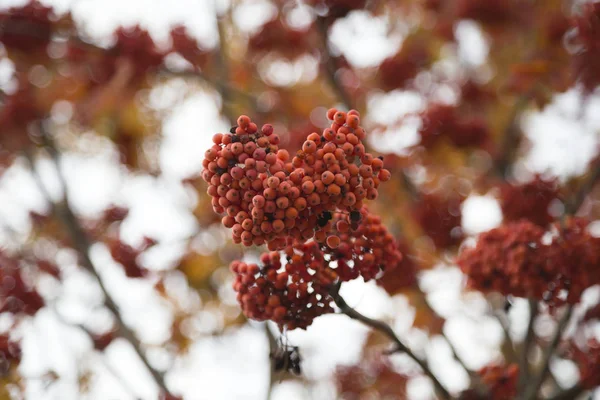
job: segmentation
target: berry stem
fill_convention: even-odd
[[[542,368],[539,374],[535,376],[530,385],[526,386],[524,394],[519,398],[526,400],[531,400],[535,399],[537,393],[548,375],[550,368],[550,362],[557,347],[564,331],[571,317],[573,309],[573,305],[568,305],[563,315],[559,321],[556,330],[552,339],[545,351],[542,360]]]
[[[339,283],[331,289],[331,295],[337,305],[343,313],[352,319],[357,320],[374,329],[381,332],[394,342],[396,348],[393,352],[402,352],[406,354],[416,362],[420,366],[423,371],[432,381],[441,398],[450,399],[451,397],[447,389],[441,383],[428,366],[427,362],[416,356],[399,338],[388,324],[379,320],[372,319],[360,313],[348,305],[346,301],[340,296],[339,291],[341,283]]]
[[[60,167],[60,154],[55,145],[52,138],[44,125],[44,121],[41,121],[39,125],[41,138],[46,149],[53,160],[62,189],[62,195],[63,199],[61,203],[54,203],[49,196],[47,198],[53,213],[57,216],[67,230],[72,240],[75,249],[79,254],[82,265],[96,280],[105,298],[105,305],[111,311],[115,318],[119,336],[120,336],[129,342],[157,384],[161,392],[168,394],[170,393],[166,386],[163,374],[158,371],[150,365],[143,352],[141,343],[132,330],[125,324],[119,311],[119,308],[111,296],[108,290],[94,266],[89,254],[91,245],[85,232],[71,208],[65,179]],[[37,181],[43,193],[47,196],[46,192],[38,177]],[[31,165],[34,175],[37,175],[35,168]]]

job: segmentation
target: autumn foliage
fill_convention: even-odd
[[[599,304],[600,268],[598,131],[584,170],[561,172],[556,157],[543,168],[529,160],[537,145],[525,121],[555,112],[558,101],[572,95],[579,99],[574,112],[582,129],[594,123],[600,83],[600,1],[405,0],[270,0],[261,25],[246,24],[245,1],[231,2],[214,13],[214,40],[206,43],[185,21],[173,21],[158,40],[155,32],[141,24],[116,27],[110,38],[93,38],[73,13],[33,0],[0,12],[0,127],[0,197],[7,211],[0,214],[0,398],[24,398],[38,377],[27,376],[27,334],[48,314],[87,337],[89,354],[103,355],[119,337],[129,343],[156,384],[155,399],[206,398],[179,386],[174,372],[200,340],[258,326],[270,343],[269,393],[281,378],[310,387],[327,381],[340,399],[410,399],[424,380],[428,399],[576,399],[600,386]],[[354,365],[336,365],[323,378],[306,372],[303,349],[288,341],[288,335],[310,335],[317,330],[315,320],[343,318],[342,314],[371,328]],[[448,307],[436,306],[431,282],[448,289],[437,277],[446,270],[461,277],[458,313],[493,321],[504,338],[486,357],[469,357],[469,350],[455,348]],[[195,227],[172,242],[153,236],[163,228],[141,233],[138,242],[127,236],[141,220],[161,225],[159,218],[135,212],[133,183],[143,181],[169,192],[179,213]],[[160,344],[144,342],[144,338],[122,314],[127,296],[116,295],[110,276],[144,287],[169,308],[168,335]],[[60,305],[76,270],[102,299],[92,306],[111,317],[102,327],[61,318]],[[104,183],[72,178],[79,172],[70,162],[109,160],[124,187],[98,207],[80,202],[77,192],[104,188]],[[369,317],[386,313],[352,308],[360,301],[341,296],[352,285],[379,291],[393,308],[404,301],[414,313],[411,329],[397,333],[397,309],[381,320]],[[174,111],[198,94],[219,114],[192,127],[195,136],[186,137]],[[466,383],[451,382],[429,345],[441,338]],[[387,52],[378,55],[343,35],[365,35],[364,27],[374,27]],[[194,155],[181,174],[167,161],[187,157],[169,146],[185,137],[195,144],[179,146]],[[556,359],[575,367],[579,377],[565,384],[554,366]],[[9,190],[34,184],[37,206]],[[485,45],[481,61],[468,56],[471,36]],[[80,373],[77,392],[89,391],[89,376]],[[487,201],[495,212],[473,210],[476,201]],[[47,370],[40,376],[53,382],[68,378]],[[160,367],[149,353],[159,348],[166,361]],[[551,149],[564,145],[551,143],[551,132],[542,132]],[[529,307],[528,317],[512,309]]]

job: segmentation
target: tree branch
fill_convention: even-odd
[[[592,166],[592,169],[587,178],[580,187],[576,193],[572,201],[565,206],[565,214],[575,214],[579,209],[587,196],[592,190],[596,184],[600,179],[600,158],[598,158]]]
[[[496,311],[493,311],[492,314],[496,319],[501,327],[504,335],[504,341],[506,348],[508,352],[508,357],[511,362],[515,362],[518,360],[518,356],[515,350],[515,347],[511,337],[509,328],[508,323],[509,322],[504,319],[504,315]]]
[[[277,340],[269,328],[268,323],[264,323],[264,327],[265,331],[269,344],[269,368],[270,366],[269,374],[266,400],[271,400],[272,396],[272,392],[274,381],[275,369],[274,364],[274,360],[272,356],[275,352],[277,348]]]
[[[339,100],[348,110],[356,108],[352,100],[346,91],[336,75],[337,69],[338,69],[330,48],[328,38],[328,25],[326,19],[323,17],[317,17],[315,24],[320,35],[322,51],[323,61],[327,76],[331,86],[336,93]]]
[[[215,16],[217,24],[217,28],[219,42],[219,46],[217,50],[217,57],[220,74],[219,79],[222,82],[229,82],[229,67],[227,57],[227,50],[225,34],[225,28],[222,19],[223,17],[219,16],[217,11],[215,8]],[[215,86],[221,95],[223,101],[222,104],[224,115],[229,119],[232,124],[235,124],[237,119],[234,114],[231,105],[233,94],[228,85],[215,85]]]
[[[533,400],[546,378],[549,372],[551,360],[562,336],[562,334],[570,319],[573,309],[573,305],[568,305],[563,315],[559,321],[554,336],[545,351],[542,360],[542,368],[540,372],[526,388],[522,398],[526,400]]]
[[[53,211],[60,220],[68,232],[73,242],[74,248],[79,254],[81,259],[82,265],[87,271],[95,277],[98,284],[105,297],[105,305],[113,314],[117,322],[118,334],[130,343],[137,354],[159,387],[161,391],[166,394],[170,393],[166,386],[163,374],[158,371],[150,365],[143,352],[141,343],[130,328],[125,324],[119,311],[119,308],[112,298],[108,290],[94,266],[89,254],[91,245],[84,230],[79,223],[70,206],[66,183],[60,167],[60,155],[50,135],[46,130],[42,121],[39,126],[43,142],[54,163],[63,191],[63,199],[62,204],[53,203],[49,197],[48,199]],[[45,190],[42,185],[41,189],[45,194]],[[36,174],[35,168],[32,166],[34,174]],[[39,179],[37,183],[42,183]]]
[[[519,360],[519,390],[523,389],[529,379],[529,362],[528,358],[532,342],[535,337],[534,327],[535,321],[538,311],[538,302],[532,299],[529,299],[529,305],[530,317]]]
[[[429,367],[426,361],[422,360],[413,353],[398,337],[387,323],[367,317],[357,311],[348,305],[344,299],[340,296],[339,291],[340,285],[339,283],[332,289],[331,294],[336,304],[344,314],[353,319],[357,320],[370,327],[386,335],[389,339],[393,341],[396,347],[395,352],[402,352],[406,354],[420,366],[426,376],[430,378],[441,397],[445,399],[452,398],[447,390],[433,373]]]
[[[496,160],[494,169],[500,177],[505,178],[512,163],[518,143],[518,139],[520,132],[519,119],[522,113],[522,111],[531,99],[532,92],[521,95],[516,101],[511,110],[508,126],[506,127],[501,147],[501,152],[499,156]]]

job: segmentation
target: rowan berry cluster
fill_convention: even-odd
[[[12,258],[0,251],[0,312],[9,312],[15,314],[21,313],[33,316],[40,309],[44,306],[44,300],[34,287],[30,286],[24,279],[22,273],[22,269],[18,261]]]
[[[342,112],[331,108],[326,115],[333,123],[320,134],[313,132],[305,140],[302,147],[291,160],[288,152],[278,148],[280,140],[269,123],[260,128],[243,114],[229,133],[214,135],[212,147],[205,152],[202,177],[209,185],[207,191],[212,198],[213,211],[223,215],[222,224],[231,229],[233,240],[246,246],[266,244],[271,252],[261,255],[261,266],[234,261],[230,268],[236,275],[234,288],[244,313],[251,318],[259,320],[273,320],[282,328],[306,328],[316,316],[332,311],[329,291],[333,283],[362,277],[366,281],[379,277],[383,272],[395,268],[403,258],[393,237],[382,224],[380,218],[371,214],[363,204],[363,199],[374,200],[377,196],[380,182],[390,179],[390,172],[383,168],[383,161],[366,152],[362,141],[366,136],[357,111]]]
[[[457,260],[458,264],[469,279],[469,285],[484,292],[495,291],[520,297],[527,297],[543,300],[550,306],[554,307],[566,302],[572,304],[576,303],[585,289],[600,282],[600,238],[593,237],[587,230],[588,221],[581,218],[571,218],[562,225],[555,225],[549,234],[542,228],[527,220],[511,222],[483,234],[479,237],[476,247],[463,251]],[[551,243],[545,240],[551,235]]]
[[[0,35],[3,45],[9,48],[17,48],[22,51],[31,51],[43,49],[49,43],[53,30],[53,15],[51,7],[47,7],[36,0],[20,7],[13,7],[0,13]],[[23,34],[28,32],[36,34]]]
[[[383,61],[379,67],[379,74],[382,88],[387,91],[404,88],[409,80],[415,78],[418,72],[430,64],[433,58],[426,46],[421,43],[413,42],[404,43],[399,52]]]
[[[332,300],[328,292],[329,286],[320,284],[320,280],[330,281],[324,257],[316,242],[298,243],[285,249],[285,264],[279,251],[261,254],[261,266],[234,261],[229,268],[237,275],[233,286],[242,309],[247,317],[260,321],[271,320],[277,323],[281,329],[285,327],[291,330],[297,328],[304,329],[309,326],[315,317],[334,311],[330,304]]]
[[[216,134],[213,138],[214,145],[205,152],[203,178],[209,185],[207,192],[212,198],[213,211],[225,215],[222,220],[224,226],[232,229],[233,240],[246,246],[267,244],[270,250],[278,250],[285,247],[290,237],[303,242],[316,236],[320,238],[328,237],[332,226],[328,221],[336,210],[359,216],[364,199],[372,200],[378,197],[377,189],[381,181],[388,181],[391,172],[383,168],[383,161],[366,152],[362,142],[366,132],[359,125],[360,119],[357,111],[351,110],[347,114],[332,108],[327,115],[334,122],[320,134],[313,132],[307,138],[299,152],[289,161],[289,152],[278,148],[279,136],[273,133],[273,127],[267,124],[260,129],[246,116],[240,116],[236,127],[226,134]],[[331,239],[330,244],[335,247],[336,239]]]
[[[334,225],[333,231],[340,236],[331,236],[321,243],[316,237],[314,241],[303,242],[295,241],[290,238],[283,252],[272,252],[261,254],[261,266],[235,261],[229,266],[236,276],[233,286],[244,313],[250,318],[258,320],[271,320],[288,329],[305,328],[310,325],[315,317],[333,311],[329,304],[332,300],[328,292],[335,282],[352,280],[362,276],[365,281],[379,277],[383,273],[395,269],[403,259],[393,238],[382,224],[380,218],[372,214],[364,207],[360,212],[362,218],[354,217],[338,212],[326,223]]]
[[[308,51],[312,48],[308,39],[308,30],[295,29],[289,26],[278,17],[277,17],[264,24],[260,30],[250,37],[248,44],[249,49],[253,52],[265,52],[276,51],[291,58]]]
[[[500,188],[500,201],[504,219],[506,221],[516,221],[522,219],[526,219],[544,228],[555,219],[549,212],[550,205],[554,200],[559,198],[558,185],[556,180],[545,180],[537,174],[532,181],[521,185],[503,184]]]
[[[490,134],[488,126],[484,119],[477,117],[469,117],[461,115],[458,111],[456,106],[441,104],[432,104],[421,114],[422,124],[419,130],[421,138],[421,145],[427,148],[431,148],[435,146],[442,137],[446,137],[452,143],[458,147],[481,146],[485,144],[489,140]]]
[[[348,400],[361,399],[394,399],[407,398],[406,385],[410,377],[396,372],[388,359],[380,356],[376,356],[357,365],[347,366],[341,366],[336,369],[335,376],[336,384],[340,399]]]
[[[586,90],[591,91],[600,84],[600,58],[599,54],[600,48],[600,2],[589,2],[582,5],[582,10],[581,14],[574,17],[572,23],[574,30],[574,37],[570,38],[578,50],[572,57],[573,67],[577,76]]]
[[[514,399],[517,393],[517,385],[519,372],[519,368],[517,364],[511,364],[507,366],[501,365],[496,365],[486,366],[480,370],[478,374],[480,375],[482,381],[489,390],[489,399],[495,400]]]
[[[420,195],[419,202],[415,205],[413,215],[415,219],[423,230],[431,239],[437,248],[444,249],[459,244],[464,237],[461,227],[461,220],[462,216],[461,207],[461,203],[464,198],[456,193],[445,196],[435,193]]]

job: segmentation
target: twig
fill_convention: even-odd
[[[265,332],[269,343],[269,352],[270,356],[269,361],[269,368],[270,366],[269,374],[266,400],[271,400],[272,396],[272,390],[274,382],[274,377],[275,373],[274,362],[272,356],[275,352],[277,347],[277,341],[275,337],[269,328],[268,324],[266,322],[264,325]]]
[[[351,98],[337,78],[336,74],[337,70],[337,66],[331,52],[328,39],[328,25],[326,19],[318,16],[315,23],[321,38],[322,54],[324,58],[323,62],[325,67],[328,79],[337,96],[347,109],[353,109],[355,107]]]
[[[511,337],[509,328],[508,323],[504,318],[504,316],[497,312],[493,312],[492,314],[496,319],[501,327],[504,335],[504,340],[506,347],[507,352],[508,350],[508,358],[512,361],[517,361],[518,359],[517,353],[516,353],[514,344]]]
[[[558,393],[555,395],[549,398],[548,400],[572,400],[576,398],[581,394],[585,392],[587,390],[580,384],[576,384],[576,385],[570,388]]]
[[[595,185],[600,179],[600,159],[596,159],[595,165],[592,166],[592,170],[587,178],[575,194],[572,202],[568,203],[565,208],[565,214],[575,214],[581,206],[589,193],[591,192]]]
[[[107,362],[100,351],[100,355],[99,359],[102,364],[115,379],[116,379],[126,392],[128,392],[131,396],[137,400],[141,400],[135,393],[135,392],[121,375],[116,371],[114,367]],[[52,309],[54,314],[59,321],[65,326],[77,328],[86,334],[93,342],[93,336],[91,332],[86,328],[82,325],[72,323],[64,318],[58,311],[55,305]]]
[[[496,161],[494,171],[503,178],[505,178],[511,165],[518,142],[518,138],[520,130],[519,121],[523,108],[530,102],[532,92],[521,95],[515,102],[511,111],[508,126],[506,127],[501,147],[501,152]]]
[[[331,294],[336,304],[344,314],[353,319],[357,320],[374,329],[381,332],[394,342],[397,352],[402,352],[406,354],[418,364],[426,375],[431,379],[437,391],[441,396],[443,398],[450,399],[451,397],[448,391],[433,373],[426,362],[415,355],[398,337],[387,323],[367,317],[357,311],[348,305],[344,299],[340,296],[339,291],[340,284],[339,283],[332,289]]]
[[[521,391],[529,379],[529,362],[528,358],[532,342],[535,336],[534,327],[536,318],[538,311],[538,302],[532,299],[529,299],[529,305],[530,317],[519,360],[519,387]]]
[[[216,7],[216,0],[215,3],[215,16],[217,24],[217,30],[218,34],[219,46],[216,52],[217,54],[217,59],[220,73],[219,80],[222,82],[229,82],[229,67],[227,57],[227,50],[225,32],[225,28],[222,19],[223,17],[219,16]],[[222,104],[224,115],[229,119],[232,124],[235,124],[236,120],[230,105],[233,97],[233,94],[228,85],[215,85],[221,95],[223,101]]]
[[[224,92],[235,94],[236,96],[243,97],[254,105],[258,102],[258,98],[254,95],[227,83],[226,81],[216,80],[212,79],[204,74],[199,70],[190,70],[174,71],[166,68],[159,71],[159,75],[166,77],[170,77],[191,78],[200,80],[214,87],[222,94]]]
[[[556,331],[550,343],[544,353],[542,361],[542,368],[539,374],[535,376],[531,384],[526,387],[522,398],[526,400],[530,399],[534,399],[538,391],[548,375],[550,367],[550,362],[559,343],[563,332],[569,322],[573,309],[573,305],[568,305],[563,315],[559,321]]]
[[[80,255],[83,267],[91,274],[95,277],[98,284],[105,297],[105,305],[113,314],[117,322],[118,330],[119,335],[129,342],[161,390],[165,393],[170,393],[167,388],[162,374],[150,365],[141,348],[141,343],[130,328],[125,324],[119,311],[119,308],[112,298],[98,273],[95,268],[89,254],[91,245],[84,230],[79,223],[70,206],[66,183],[60,167],[60,155],[52,139],[41,122],[39,125],[40,131],[44,144],[54,163],[63,191],[63,200],[62,204],[53,203],[50,197],[48,200],[52,206],[53,210],[61,221],[69,233],[73,242],[74,247]],[[41,190],[46,193],[42,186]],[[37,172],[33,169],[34,174]]]

